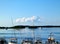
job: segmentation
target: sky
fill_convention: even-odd
[[[26,25],[33,25],[31,24],[38,25],[60,25],[60,0],[0,0],[0,26],[8,26],[19,25],[23,25],[21,24]]]

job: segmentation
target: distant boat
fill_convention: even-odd
[[[42,41],[40,40],[36,40],[34,44],[42,44]]]
[[[33,42],[32,38],[25,38],[22,42],[21,44],[33,44]]]
[[[15,38],[11,38],[9,43],[7,44],[17,44],[17,39]]]
[[[0,44],[8,44],[8,43],[4,38],[0,38]]]
[[[33,42],[28,40],[26,41],[27,40],[23,40],[22,44],[33,44]]]
[[[53,34],[51,32],[48,38],[48,41],[45,42],[45,44],[59,44],[58,40],[56,43],[54,36],[53,38]]]
[[[33,40],[33,38],[25,38],[22,42],[21,44],[42,44],[42,40],[41,39]]]

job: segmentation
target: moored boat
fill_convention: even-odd
[[[54,36],[51,32],[50,34],[47,41],[46,40],[45,44],[59,44],[54,40],[56,39],[52,36]]]
[[[17,39],[15,38],[11,38],[9,43],[7,44],[17,44]]]
[[[8,44],[8,43],[4,38],[0,38],[0,44]]]
[[[34,44],[42,44],[42,41],[40,40],[36,40]]]
[[[25,38],[22,42],[21,44],[33,44],[33,42],[32,38]]]

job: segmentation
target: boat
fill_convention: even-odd
[[[8,44],[8,43],[4,38],[0,38],[0,44]]]
[[[17,39],[15,38],[11,38],[9,43],[7,44],[17,44]]]
[[[26,41],[27,40],[23,40],[22,44],[33,44],[33,42],[28,40]]]
[[[42,44],[42,41],[40,40],[36,40],[34,44]]]
[[[22,42],[21,44],[33,44],[33,42],[32,38],[25,38]]]
[[[52,33],[51,32],[48,38],[48,41],[45,42],[45,44],[56,44],[55,38],[54,38]]]

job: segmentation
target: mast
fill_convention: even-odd
[[[35,40],[35,33],[33,28],[32,30],[32,34],[34,42]],[[34,26],[34,21],[32,21],[32,25]]]
[[[15,30],[14,28],[14,33],[13,33],[15,37],[14,38],[10,38],[10,43],[8,44],[12,44],[15,43],[13,44],[17,43],[16,32],[15,34]],[[12,25],[14,25],[13,22],[13,20],[11,16]]]
[[[12,16],[11,18],[12,26],[14,25]],[[14,30],[14,35],[16,39],[15,29]]]

